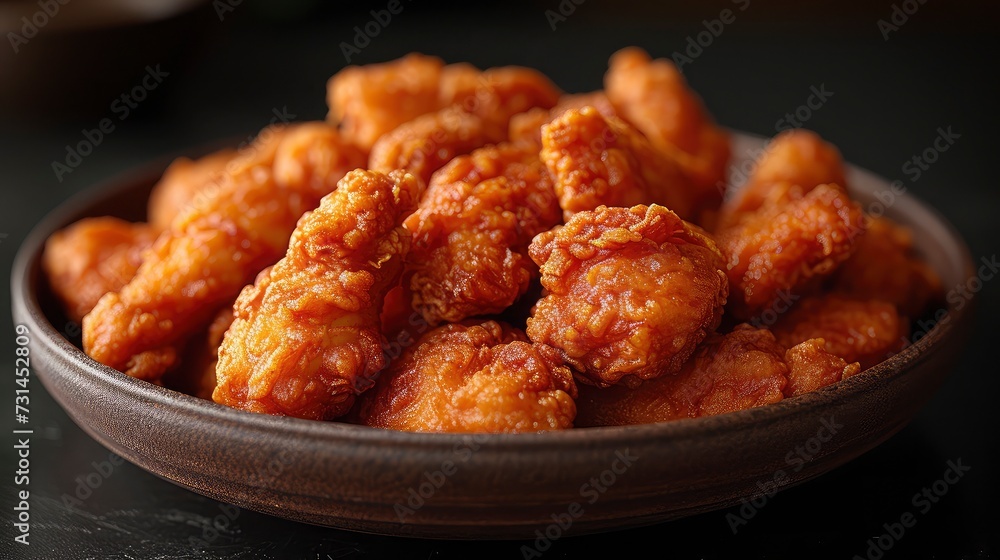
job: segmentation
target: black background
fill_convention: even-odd
[[[804,124],[838,145],[848,161],[905,184],[909,191],[938,208],[965,235],[975,259],[997,255],[1000,229],[996,166],[998,22],[995,6],[928,0],[885,40],[876,22],[891,17],[893,1],[796,3],[759,1],[700,3],[610,3],[586,0],[553,29],[544,12],[560,8],[557,0],[487,7],[402,0],[403,9],[351,62],[384,61],[415,50],[482,66],[515,64],[537,67],[568,92],[598,89],[610,53],[634,43],[661,57],[678,52],[726,7],[737,16],[683,71],[720,123],[732,128],[772,136],[779,118],[806,103],[813,85],[834,93]],[[340,47],[386,3],[243,2],[219,17],[217,7],[206,2],[154,23],[77,28],[91,7],[71,2],[14,55],[6,35],[0,49],[0,262],[7,271],[19,244],[32,225],[67,196],[152,159],[218,139],[251,135],[271,120],[273,110],[286,109],[301,121],[325,117],[325,80],[347,63]],[[544,557],[561,558],[593,554],[634,555],[649,549],[664,558],[852,558],[912,506],[911,497],[941,477],[949,460],[959,459],[972,469],[885,554],[884,558],[990,558],[997,554],[997,406],[996,314],[1000,311],[997,286],[988,281],[977,297],[977,329],[946,385],[911,425],[881,447],[820,479],[778,494],[734,535],[721,511],[648,528],[558,540]],[[377,537],[296,524],[248,511],[229,510],[236,517],[216,536],[210,528],[221,505],[165,482],[128,463],[120,466],[73,512],[60,499],[110,454],[81,432],[34,382],[32,396],[31,546],[13,545],[13,439],[6,435],[0,456],[1,558],[374,558],[521,557],[521,543],[434,542]],[[58,180],[51,166],[107,116],[116,126],[78,167]],[[170,74],[124,121],[110,108],[113,100],[139,83],[149,64]],[[962,135],[917,181],[902,168],[909,159],[931,146],[941,126]],[[0,384],[0,425],[13,427],[13,374]],[[0,355],[14,365],[14,327],[8,322],[0,334]],[[29,14],[38,8],[30,2],[0,2],[1,24],[26,3]],[[0,315],[9,316],[9,300],[0,297]]]

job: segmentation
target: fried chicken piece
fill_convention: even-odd
[[[722,195],[730,153],[729,134],[715,124],[699,98],[688,86],[683,76],[668,59],[651,60],[648,54],[639,48],[631,47],[619,51],[611,57],[608,70],[604,80],[607,97],[623,119],[637,128],[660,150],[667,154],[678,163],[695,187],[693,212],[697,215],[716,209],[722,201]]]
[[[483,71],[471,64],[465,62],[449,64],[443,68],[440,79],[439,96],[439,106],[444,107],[458,103],[470,95],[469,92],[474,92],[481,77]]]
[[[273,163],[274,180],[277,186],[281,188],[306,193],[318,200],[336,189],[337,183],[347,171],[364,166],[367,159],[365,153],[344,139],[336,127],[324,122],[307,122],[290,127],[281,142],[276,145]]]
[[[558,348],[566,361],[582,374],[578,380],[604,387],[623,381],[627,385],[679,371],[698,344],[719,325],[728,290],[724,259],[712,239],[701,229],[680,219],[676,214],[659,205],[641,206],[630,208],[601,207],[592,212],[579,212],[563,227],[537,235],[529,248],[530,256],[541,268],[541,282],[548,294],[539,301],[527,323],[527,334],[533,342]]]
[[[767,145],[747,181],[735,197],[724,204],[720,219],[720,228],[731,226],[744,216],[757,210],[769,196],[772,189],[787,183],[798,187],[805,193],[822,184],[847,185],[841,156],[837,148],[821,139],[816,133],[802,129],[784,131],[774,137]]]
[[[396,60],[385,63],[345,67],[328,81],[328,102],[330,109],[327,121],[334,125],[339,123],[342,134],[367,152],[382,135],[419,116],[439,109],[442,105],[438,95],[444,64],[439,58],[413,53]]]
[[[892,303],[874,299],[856,299],[837,294],[825,294],[805,298],[795,303],[789,311],[779,317],[772,328],[778,341],[788,348],[814,338],[825,339],[825,350],[849,362],[859,362],[864,369],[882,361],[902,348],[909,330],[908,321],[901,317]]]
[[[894,303],[902,314],[910,318],[919,317],[933,301],[941,299],[943,292],[941,281],[933,270],[915,255],[911,232],[906,228],[896,224],[886,217],[869,218],[866,234],[859,240],[855,253],[840,266],[835,274],[833,285],[834,291],[857,298],[871,298]]]
[[[856,238],[864,233],[864,222],[860,207],[849,199],[843,189],[835,185],[821,185],[803,195],[801,189],[785,185],[780,189],[776,189],[760,208],[744,217],[739,223],[722,230],[716,236],[719,247],[726,257],[731,294],[728,310],[736,320],[745,320],[791,295],[798,296],[815,280],[827,276],[854,251]]]
[[[683,218],[690,216],[692,205],[690,184],[673,162],[654,148],[638,131],[620,119],[602,116],[593,106],[569,110],[542,127],[542,142],[541,157],[555,179],[555,187],[566,221],[578,212],[592,210],[600,206],[630,207],[639,204],[660,204],[666,206]]]
[[[578,110],[588,106],[593,107],[604,117],[619,117],[618,113],[604,91],[593,91],[593,92],[577,94],[567,94],[560,97],[557,105],[550,110],[551,117],[557,117],[566,111],[576,109]]]
[[[182,157],[177,159],[164,171],[163,176],[151,192],[148,203],[148,221],[150,226],[157,231],[167,230],[176,216],[182,213],[194,200],[198,193],[212,185],[217,185],[223,176],[226,166],[238,153],[229,149],[216,152],[195,160]]]
[[[408,263],[413,272],[409,285],[414,295],[413,305],[432,326],[444,321],[455,322],[468,317],[498,313],[507,308],[527,290],[530,279],[537,276],[537,267],[527,255],[527,247],[535,235],[548,230],[561,221],[561,213],[548,172],[538,158],[537,147],[531,144],[503,144],[479,149],[469,155],[456,158],[434,176],[417,211],[406,220],[405,225],[413,234],[414,244]]]
[[[694,355],[677,374],[663,376],[644,382],[634,389],[619,385],[608,388],[600,388],[581,385],[576,426],[583,427],[641,424],[721,414],[779,402],[787,389],[789,369],[784,360],[785,350],[768,330],[741,325],[726,335],[714,334],[698,347]]]
[[[379,377],[374,388],[362,397],[357,410],[361,424],[380,428],[422,432],[472,432],[505,433],[534,432],[571,428],[576,414],[576,387],[572,374],[551,348],[529,344],[521,332],[493,321],[479,323],[450,324],[428,332],[418,343]]]
[[[84,349],[95,360],[133,376],[154,382],[177,361],[178,347],[207,324],[222,306],[230,304],[258,272],[281,258],[299,217],[318,203],[313,182],[276,185],[272,170],[280,145],[296,127],[265,129],[254,143],[229,165],[220,185],[178,218],[153,246],[133,279],[118,292],[105,295],[84,321],[83,336]],[[344,174],[348,169],[329,169],[330,174]],[[327,143],[317,143],[334,151],[338,146]],[[307,170],[300,177],[307,178],[316,174]]]
[[[433,173],[457,156],[466,154],[484,145],[502,141],[506,136],[506,129],[496,122],[465,111],[457,106],[451,106],[442,110],[424,115],[401,125],[378,140],[372,149],[368,165],[371,170],[387,173],[395,169],[405,170],[421,179],[424,184],[428,183]]]
[[[556,105],[559,101],[560,91],[545,75],[533,69],[515,66],[507,66],[488,69],[475,75],[467,68],[456,70],[451,74],[457,77],[442,87],[442,106],[457,105],[465,111],[493,121],[506,129],[512,116],[536,107],[548,109]]]
[[[55,233],[47,240],[42,259],[42,265],[54,294],[59,298],[69,320],[78,322],[94,308],[100,298],[109,292],[116,291],[129,282],[142,263],[144,251],[151,246],[156,238],[155,230],[144,223],[133,223],[111,217],[96,217],[83,219]]]
[[[602,115],[606,117],[617,117],[615,110],[606,96],[601,90],[589,93],[581,94],[569,94],[561,96],[557,105],[548,110],[541,108],[535,108],[513,116],[510,121],[508,137],[511,141],[522,142],[532,142],[541,146],[541,127],[568,110],[575,109],[581,109],[588,106],[594,107]]]
[[[387,291],[398,282],[411,236],[398,224],[411,212],[420,196],[421,185],[416,178],[399,170],[389,175],[356,169],[346,175],[333,193],[323,198],[319,208],[302,218],[291,239],[286,256],[241,293],[234,308],[235,318],[220,347],[216,389],[212,399],[219,403],[254,412],[322,420],[333,419],[349,411],[357,394],[370,387],[370,379],[385,366],[379,316]]]
[[[541,147],[541,127],[551,121],[552,117],[549,110],[541,108],[534,108],[525,112],[514,115],[511,119],[508,128],[508,138],[511,142],[522,143],[531,143],[537,146]]]
[[[481,72],[469,65],[459,64],[446,67],[442,77],[441,100],[444,108],[402,124],[390,133],[382,136],[372,149],[369,161],[369,169],[385,172],[400,168],[409,171],[427,183],[431,175],[454,157],[468,153],[477,148],[505,140],[511,116],[536,107],[549,108],[558,100],[558,89],[542,75],[533,70],[516,67],[496,68]]]
[[[789,368],[788,383],[784,391],[787,398],[810,392],[842,380],[859,373],[862,367],[858,362],[848,363],[841,358],[827,351],[825,341],[820,338],[805,341],[790,348],[785,354],[785,360]]]

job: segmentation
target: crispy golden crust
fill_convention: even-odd
[[[144,251],[150,247],[156,238],[155,230],[146,224],[128,222],[112,217],[86,218],[55,233],[47,240],[42,259],[42,265],[54,293],[59,298],[69,319],[78,322],[92,310],[102,296],[109,292],[117,291],[131,280],[142,263]]]
[[[334,193],[324,198],[318,209],[303,217],[292,236],[286,256],[244,290],[235,304],[235,319],[219,349],[218,385],[212,397],[216,402],[254,412],[327,420],[345,414],[358,394],[369,386],[371,377],[385,366],[379,316],[385,294],[398,280],[411,237],[398,223],[412,210],[420,194],[419,180],[400,171],[387,175],[358,169],[343,177]]]
[[[338,182],[347,171],[364,166],[366,161],[365,155],[360,149],[346,141],[341,135],[336,127],[324,122],[307,122],[290,127],[281,142],[277,144],[273,167],[275,184],[280,188],[306,193],[318,200],[334,190]]]
[[[766,329],[756,329],[744,324],[726,335],[714,334],[699,346],[693,358],[687,362],[679,373],[646,381],[634,389],[619,385],[608,388],[599,388],[581,385],[576,425],[581,427],[641,424],[714,415],[775,403],[782,400],[788,379],[789,369],[784,360],[785,350]]]
[[[466,63],[446,66],[442,74],[440,93],[441,109],[424,115],[402,124],[393,131],[382,136],[372,149],[369,164],[369,169],[386,172],[396,169],[405,169],[428,183],[432,174],[453,158],[488,144],[500,142],[506,139],[511,116],[536,108],[546,109],[555,104],[559,94],[558,89],[543,75],[534,70],[517,67],[505,67],[492,69],[482,72]]]
[[[442,87],[443,105],[455,104],[465,111],[493,121],[506,130],[511,117],[537,107],[548,109],[556,105],[559,100],[560,92],[545,75],[533,69],[514,66],[506,66],[486,70],[477,74],[470,72],[468,68],[453,72],[452,76],[460,76]]]
[[[864,369],[884,360],[901,349],[908,333],[908,322],[900,316],[892,303],[874,299],[860,300],[836,294],[826,294],[801,299],[773,325],[772,329],[779,342],[788,348],[813,338],[824,339],[826,350],[848,362],[859,362]]]
[[[616,111],[628,122],[637,128],[660,150],[670,155],[681,167],[697,189],[694,199],[697,213],[713,209],[721,203],[730,151],[729,135],[714,123],[698,97],[688,86],[682,75],[671,62],[665,59],[651,60],[647,53],[633,46],[617,52],[611,58],[605,80],[605,91]]]
[[[530,247],[531,258],[541,266],[541,281],[548,294],[538,302],[526,330],[532,341],[558,348],[567,362],[582,374],[579,380],[605,387],[623,381],[630,384],[679,371],[698,343],[718,326],[728,291],[722,256],[713,241],[699,228],[685,222],[663,206],[623,208],[600,207],[594,212],[579,212],[563,227],[537,235]]]
[[[606,117],[617,117],[615,110],[602,90],[589,93],[581,94],[566,94],[561,96],[558,103],[550,109],[534,108],[513,116],[510,121],[508,137],[513,142],[531,142],[541,146],[541,127],[568,110],[574,109],[578,110],[588,106],[594,107],[602,115]]]
[[[226,166],[238,153],[233,150],[221,150],[198,159],[178,158],[165,170],[160,180],[151,192],[148,204],[148,224],[157,231],[169,230],[172,220],[194,203],[198,193],[213,185],[217,185],[225,172]]]
[[[272,167],[281,143],[296,127],[267,129],[226,168],[226,174],[217,188],[206,191],[198,202],[174,220],[170,230],[159,237],[133,279],[118,292],[105,295],[84,321],[83,336],[84,348],[95,360],[139,378],[154,381],[176,362],[177,346],[204,327],[221,307],[232,302],[241,289],[262,269],[280,259],[299,217],[318,203],[313,182],[275,185]],[[300,176],[307,179],[313,173],[307,172]],[[343,174],[345,169],[330,171]]]
[[[940,280],[934,271],[914,254],[911,232],[904,227],[896,224],[887,218],[869,218],[867,232],[859,241],[855,252],[836,272],[832,286],[834,291],[856,298],[870,298],[890,302],[896,305],[900,313],[910,318],[920,317],[931,303],[944,297]]]
[[[379,377],[374,388],[363,396],[357,410],[360,422],[373,427],[410,431],[435,432],[478,432],[501,433],[533,432],[571,428],[576,414],[576,387],[572,375],[552,349],[526,343],[523,333],[492,321],[479,324],[449,324],[427,333],[416,345]]]
[[[789,367],[788,384],[785,388],[785,396],[791,397],[810,392],[842,380],[854,375],[861,371],[862,367],[858,362],[848,363],[843,359],[829,352],[823,338],[807,340],[790,348],[785,354],[785,360]]]
[[[845,174],[841,156],[837,148],[821,139],[816,133],[801,128],[780,133],[769,142],[764,152],[756,163],[753,171],[739,192],[723,206],[720,219],[720,228],[733,225],[743,216],[758,209],[771,194],[772,190],[786,184],[798,187],[805,193],[822,184],[835,184],[846,187]]]
[[[746,214],[738,224],[720,231],[716,237],[722,253],[726,256],[731,293],[728,310],[736,319],[745,320],[762,310],[770,308],[785,295],[798,296],[814,280],[828,275],[854,251],[857,238],[864,233],[864,223],[860,207],[849,199],[844,190],[835,185],[821,185],[803,195],[798,188],[786,187],[781,190],[784,196],[768,198],[756,211]]]
[[[441,108],[439,93],[443,62],[437,58],[414,53],[397,60],[379,64],[346,67],[331,78],[328,84],[329,123],[339,126],[346,137],[366,151],[370,149],[380,136],[419,116]]]
[[[505,125],[467,112],[456,106],[452,106],[417,118],[401,125],[378,140],[372,149],[368,165],[371,170],[387,173],[395,169],[408,171],[426,183],[430,181],[432,174],[454,158],[487,144],[502,141],[506,135]]]
[[[567,220],[577,212],[592,210],[601,205],[623,207],[630,207],[639,204],[658,204],[666,206],[682,217],[689,217],[692,210],[691,187],[674,162],[658,151],[635,129],[623,121],[614,117],[606,117],[593,107],[569,110],[542,127],[542,145],[541,156],[555,180],[555,189]]]
[[[526,291],[530,279],[537,275],[537,267],[527,255],[527,247],[533,237],[559,223],[561,214],[548,173],[538,157],[537,148],[531,144],[502,144],[477,150],[470,155],[456,158],[435,175],[417,211],[406,220],[405,225],[413,234],[414,246],[408,261],[413,274],[409,284],[414,296],[413,304],[429,323],[454,322],[473,316],[499,313],[508,307]]]

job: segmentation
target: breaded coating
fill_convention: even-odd
[[[444,321],[455,322],[468,317],[498,313],[507,308],[525,292],[532,277],[537,277],[537,267],[528,256],[526,249],[534,236],[561,222],[561,213],[548,172],[538,157],[537,147],[532,144],[502,144],[479,149],[469,155],[456,158],[434,176],[416,212],[405,221],[405,226],[413,233],[414,245],[407,261],[413,273],[409,285],[413,293],[413,305],[431,325]]]
[[[725,203],[721,212],[720,227],[732,226],[743,216],[758,209],[774,188],[787,183],[799,187],[805,193],[822,184],[836,184],[846,188],[845,174],[841,156],[836,147],[822,140],[820,136],[810,130],[796,129],[783,132],[774,137],[767,145],[747,180],[735,197]]]
[[[493,121],[506,130],[511,117],[537,107],[549,109],[558,103],[561,92],[545,75],[533,69],[515,66],[507,66],[488,69],[475,75],[467,69],[453,72],[453,76],[461,75],[460,79],[454,79],[450,85],[442,85],[442,107],[455,104],[465,111]]]
[[[380,138],[372,148],[368,165],[369,169],[385,173],[398,169],[407,171],[419,178],[425,185],[429,182],[432,174],[457,156],[465,154],[485,145],[502,141],[506,136],[506,128],[492,119],[488,119],[466,112],[456,105],[428,114],[403,124]]]
[[[328,81],[328,103],[330,110],[327,120],[334,125],[339,124],[344,136],[367,152],[382,135],[419,116],[437,110],[442,106],[439,95],[443,64],[439,58],[413,53],[396,60],[385,63],[345,67]]]
[[[743,324],[726,335],[713,334],[701,345],[679,373],[646,381],[634,389],[619,385],[607,389],[580,385],[576,426],[581,427],[641,424],[721,414],[779,402],[787,388],[789,369],[784,360],[785,350],[766,329],[757,329]]]
[[[481,77],[483,71],[471,64],[462,62],[445,65],[440,76],[439,97],[439,107],[445,107],[460,102],[476,89],[478,81]]]
[[[157,236],[155,230],[146,224],[129,222],[111,217],[96,217],[83,219],[55,233],[47,240],[42,259],[42,266],[53,292],[60,300],[69,320],[78,322],[93,309],[102,296],[109,292],[117,291],[131,280],[142,263],[144,251],[152,245]]]
[[[441,102],[444,108],[409,121],[381,137],[372,149],[369,161],[369,169],[386,172],[396,169],[403,169],[415,175],[427,183],[433,173],[453,158],[489,144],[497,143],[506,139],[510,119],[513,115],[535,108],[547,109],[555,103],[559,95],[558,89],[543,75],[534,70],[517,67],[501,67],[482,72],[469,65],[459,64],[446,67],[442,77]]]
[[[176,362],[178,346],[205,326],[222,306],[230,304],[259,271],[277,261],[284,252],[299,217],[318,203],[313,182],[276,186],[272,169],[280,144],[295,127],[265,129],[254,143],[229,165],[219,187],[198,198],[199,202],[177,218],[153,246],[133,279],[118,292],[106,294],[83,322],[84,349],[95,360],[136,377],[154,382]],[[348,169],[330,169],[330,174],[344,174]],[[314,177],[313,171],[306,171],[301,177]],[[321,142],[318,146],[337,147]]]
[[[172,220],[194,203],[198,193],[212,185],[217,185],[223,176],[227,164],[237,155],[236,151],[227,149],[210,154],[195,160],[182,157],[175,160],[164,172],[161,178],[151,192],[148,204],[148,224],[157,231],[169,230]]]
[[[622,381],[629,385],[678,371],[700,342],[719,325],[728,290],[724,260],[712,239],[701,229],[680,219],[677,215],[660,205],[626,208],[599,207],[596,211],[577,213],[565,226],[537,235],[530,247],[530,256],[541,268],[541,282],[548,294],[539,301],[527,323],[527,334],[534,343],[552,345],[582,375],[581,381],[605,387]]]
[[[606,117],[617,117],[617,113],[602,90],[589,93],[581,94],[566,94],[560,97],[558,103],[550,109],[535,108],[513,116],[510,121],[508,136],[511,141],[522,142],[532,142],[541,146],[541,127],[568,110],[575,109],[581,109],[588,106],[594,107],[602,115]]]
[[[730,141],[728,133],[716,125],[698,97],[688,86],[684,78],[671,61],[664,59],[651,60],[648,54],[639,48],[631,47],[619,51],[611,57],[604,81],[606,95],[622,118],[637,128],[660,150],[670,155],[690,178],[697,191],[694,197],[695,211],[699,213],[717,208],[721,202],[727,167],[730,156]]]
[[[578,212],[593,210],[602,205],[622,207],[630,207],[639,204],[661,204],[684,218],[689,217],[692,210],[691,186],[673,161],[658,151],[635,129],[623,121],[614,117],[606,117],[593,107],[569,110],[542,127],[542,143],[541,156],[555,180],[555,187],[566,221]]]
[[[890,302],[896,305],[900,313],[909,318],[915,318],[924,313],[933,301],[943,299],[942,283],[932,268],[915,255],[911,231],[887,218],[868,218],[867,233],[859,240],[855,253],[837,269],[833,281],[833,291],[857,298],[870,298]]]
[[[385,366],[379,316],[386,292],[398,282],[411,236],[398,224],[414,208],[422,187],[414,176],[398,171],[388,175],[358,169],[345,175],[334,192],[323,199],[318,209],[303,217],[294,232],[285,257],[243,290],[234,307],[235,318],[220,347],[213,401],[254,412],[322,420],[332,419],[347,413],[357,395],[371,384],[370,378]]]
[[[525,112],[514,115],[511,119],[508,128],[508,138],[511,142],[524,143],[532,143],[540,147],[541,145],[541,127],[551,121],[552,117],[549,109],[534,108]]]
[[[530,345],[521,332],[493,321],[477,324],[450,324],[429,332],[379,377],[374,388],[363,396],[356,411],[361,424],[381,428],[422,432],[466,432],[506,433],[533,432],[571,428],[576,414],[576,387],[572,374],[550,347]]]
[[[790,348],[785,354],[785,360],[789,367],[788,384],[785,388],[785,397],[791,397],[810,392],[842,380],[854,375],[861,371],[861,366],[858,362],[849,363],[837,356],[827,351],[825,342],[822,338],[807,340]]]
[[[567,94],[560,97],[558,103],[550,111],[551,117],[557,117],[566,111],[576,109],[581,109],[588,106],[593,107],[603,116],[608,117],[619,117],[618,113],[604,91],[600,90],[587,93],[575,94]]]
[[[824,338],[826,350],[848,362],[859,362],[864,369],[884,360],[902,348],[909,330],[908,321],[901,317],[892,303],[874,299],[856,299],[836,294],[824,294],[805,298],[795,303],[790,310],[779,317],[772,329],[779,342],[788,348],[813,338]]]
[[[368,159],[361,150],[344,139],[336,127],[324,122],[306,122],[290,127],[281,142],[277,144],[273,165],[274,181],[279,188],[305,193],[318,200],[335,190],[337,183],[347,171],[363,167]]]
[[[780,191],[785,195],[768,198],[760,208],[748,214],[737,224],[720,231],[715,238],[726,259],[731,292],[727,311],[735,318],[743,321],[763,310],[770,308],[785,295],[798,296],[814,280],[828,275],[854,251],[857,238],[864,234],[864,222],[860,207],[849,199],[843,189],[835,185],[821,185],[803,195],[800,188],[786,186]]]

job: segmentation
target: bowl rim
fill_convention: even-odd
[[[450,448],[474,438],[478,445],[502,450],[510,448],[578,448],[582,442],[588,447],[605,444],[623,444],[629,441],[670,440],[701,438],[750,424],[759,426],[774,423],[803,409],[832,404],[902,375],[940,349],[944,340],[974,307],[976,295],[959,310],[950,300],[943,308],[950,320],[940,319],[921,337],[893,356],[847,379],[808,393],[763,406],[711,416],[640,425],[576,428],[565,430],[513,434],[460,433],[422,433],[380,429],[334,421],[319,421],[252,413],[161,387],[127,375],[93,360],[55,328],[43,312],[38,297],[41,255],[48,237],[63,226],[82,208],[93,206],[95,199],[100,200],[135,189],[139,185],[158,178],[170,159],[158,158],[81,191],[58,205],[36,224],[22,242],[13,262],[11,277],[12,305],[15,320],[23,319],[33,343],[41,342],[51,352],[72,364],[75,369],[120,392],[131,400],[172,408],[177,412],[218,423],[243,425],[247,430],[271,432],[332,442],[346,441],[361,444]],[[948,235],[940,241],[954,246],[960,251],[958,258],[967,276],[975,269],[968,245],[955,227],[936,210],[908,192],[898,195],[935,220]],[[856,166],[844,164],[850,174],[888,185],[889,180]],[[761,142],[766,137],[732,130],[735,140]]]

